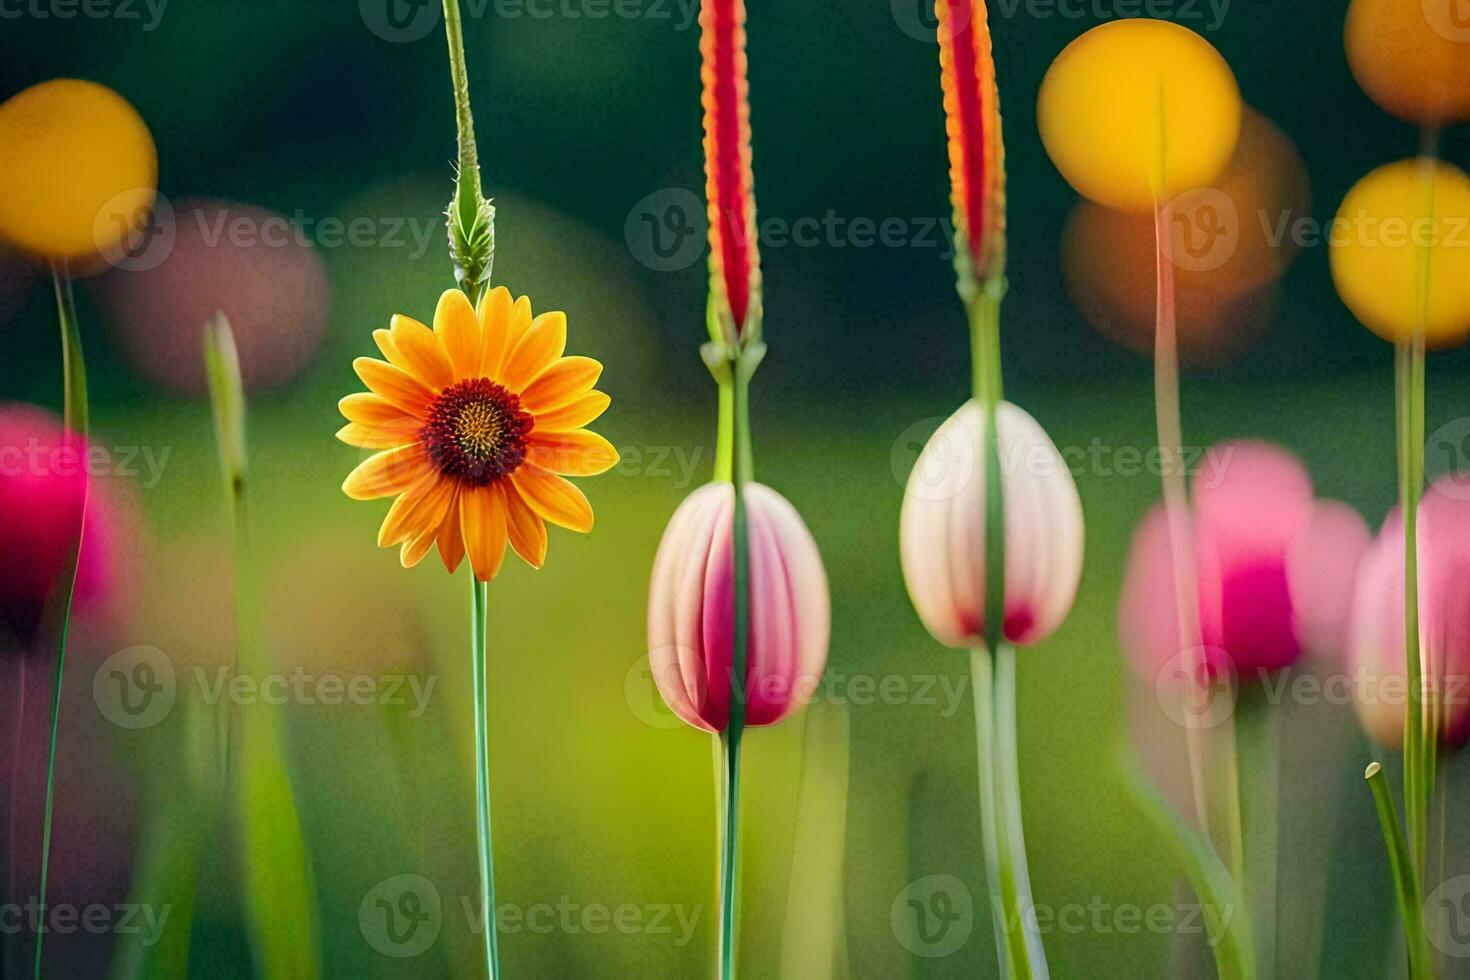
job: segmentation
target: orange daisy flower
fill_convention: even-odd
[[[403,567],[416,566],[437,543],[445,567],[452,573],[467,554],[476,577],[487,582],[499,572],[507,543],[530,565],[540,568],[547,552],[547,522],[585,534],[593,527],[593,512],[583,492],[563,477],[598,475],[618,463],[618,453],[606,439],[583,428],[606,411],[611,398],[594,388],[603,366],[592,358],[565,355],[566,315],[553,311],[533,318],[530,301],[498,287],[485,294],[476,310],[460,290],[447,290],[439,300],[432,329],[409,317],[393,316],[390,330],[374,330],[374,338],[387,360],[357,357],[353,368],[371,391],[346,396],[338,407],[349,423],[336,434],[345,444],[380,451],[356,467],[342,485],[348,497],[364,500],[395,496],[378,536],[379,547],[399,546]]]

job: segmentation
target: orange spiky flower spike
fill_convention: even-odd
[[[760,271],[755,222],[744,0],[702,0],[701,16],[702,96],[708,218],[712,340],[735,346],[758,340],[761,320]]]
[[[985,0],[938,0],[936,4],[942,82],[955,224],[962,241],[957,243],[956,263],[961,293],[968,299],[971,291],[1003,276],[1005,256],[1005,176],[999,100]]]

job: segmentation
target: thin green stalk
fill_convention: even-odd
[[[733,524],[734,574],[734,631],[729,721],[721,737],[725,752],[726,787],[722,827],[720,976],[726,980],[734,978],[738,956],[738,891],[740,755],[746,711],[747,654],[749,630],[749,557],[747,512],[743,498],[744,486],[755,478],[749,412],[749,382],[765,350],[757,344],[739,353],[732,367],[728,412],[731,429],[729,464],[736,494]],[[722,427],[724,423],[724,403],[722,397]]]
[[[1255,976],[1249,916],[1245,909],[1241,891],[1207,839],[1191,830],[1151,783],[1138,760],[1131,752],[1125,752],[1122,762],[1123,781],[1136,802],[1176,854],[1202,907],[1207,940],[1221,980],[1251,980]]]
[[[1365,777],[1373,796],[1393,875],[1396,895],[1405,932],[1410,980],[1423,980],[1434,976],[1432,962],[1424,923],[1417,875],[1380,765],[1375,761],[1366,768]]]
[[[1049,973],[1043,945],[1036,917],[1025,846],[1020,789],[1017,728],[1016,691],[1017,660],[1015,647],[1002,642],[995,658],[995,738],[997,793],[1000,806],[1003,843],[1012,870],[1017,926],[1023,938],[1032,976],[1045,980]]]
[[[46,626],[52,625],[53,614],[59,618],[56,623],[57,651],[49,730],[42,839],[42,850],[38,898],[43,922],[45,913],[52,832],[58,733],[67,645],[77,566],[84,534],[88,489],[84,478],[76,540],[62,568],[60,600],[45,616]],[[88,411],[86,375],[71,279],[65,263],[51,266],[61,329],[64,382],[64,441],[73,448],[79,447],[88,434]],[[45,930],[42,925],[37,931],[33,976],[40,980]]]
[[[1427,837],[1427,806],[1432,786],[1426,786],[1426,770],[1424,694],[1418,601],[1417,520],[1420,489],[1423,481],[1422,441],[1424,392],[1423,387],[1424,353],[1422,337],[1396,346],[1397,402],[1396,412],[1399,434],[1399,493],[1404,532],[1404,610],[1406,682],[1409,696],[1404,719],[1404,759],[1405,821],[1410,857],[1417,876],[1422,878]]]
[[[474,700],[477,830],[485,956],[488,978],[495,980],[499,977],[497,921],[494,891],[493,850],[489,788],[487,651],[488,607],[488,583],[480,581],[471,572],[472,598],[471,606],[472,652]]]
[[[1017,960],[1002,885],[998,795],[996,787],[994,737],[994,708],[993,691],[995,666],[988,649],[982,645],[971,649],[971,684],[974,703],[979,792],[981,815],[982,846],[1000,977],[1012,976],[1011,964]]]
[[[450,252],[459,284],[472,301],[476,301],[490,277],[494,254],[493,208],[483,195],[471,108],[461,19],[458,0],[443,0],[446,35],[455,106],[458,137],[458,156],[455,194],[446,213],[449,229]]]

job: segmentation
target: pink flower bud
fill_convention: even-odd
[[[1441,478],[1424,497],[1418,512],[1419,629],[1422,651],[1421,671],[1428,700],[1440,702],[1442,742],[1457,747],[1470,740],[1470,498],[1451,478]],[[1357,713],[1366,731],[1376,741],[1393,748],[1402,746],[1404,710],[1410,696],[1406,678],[1404,606],[1404,527],[1397,508],[1389,516],[1359,568],[1349,638],[1349,655]]]
[[[1212,678],[1236,672],[1244,682],[1294,663],[1305,650],[1333,657],[1341,652],[1355,572],[1368,540],[1363,520],[1343,504],[1315,500],[1310,477],[1300,461],[1286,450],[1260,442],[1226,442],[1209,449],[1193,478],[1192,539],[1185,550],[1197,586],[1202,668]],[[1167,512],[1160,504],[1148,513],[1134,535],[1120,605],[1120,642],[1140,676],[1151,683],[1178,673],[1170,668],[1194,646],[1180,642],[1174,570]]]
[[[27,648],[35,636],[47,598],[60,586],[63,569],[76,542],[88,480],[89,457],[87,444],[79,439],[67,442],[60,420],[42,408],[23,404],[0,405],[0,515],[0,554],[6,556],[0,566],[0,648],[12,642]],[[76,575],[75,611],[82,615],[110,601],[117,586],[114,573],[121,531],[112,499],[94,481],[86,508],[86,533]]]
[[[734,485],[713,482],[693,492],[677,510],[664,535],[652,571],[648,626],[650,667],[662,697],[673,712],[689,724],[715,733],[725,730],[730,716],[734,641]],[[750,621],[746,666],[746,725],[774,725],[811,699],[826,664],[830,626],[828,581],[815,543],[795,508],[771,488],[752,482],[744,490],[748,530]]]
[[[981,404],[971,399],[939,427],[924,448],[910,476],[900,519],[901,562],[910,597],[929,632],[940,642],[953,647],[973,647],[984,638],[986,485],[984,455],[986,416]],[[1075,482],[1057,447],[1029,414],[1009,402],[1000,402],[997,411],[1005,533],[1005,585],[1003,635],[1010,643],[1032,645],[1054,632],[1070,610],[1080,580],[1084,541],[1083,513]]]

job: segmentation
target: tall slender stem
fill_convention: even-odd
[[[735,572],[733,647],[729,721],[721,737],[725,752],[725,788],[722,826],[720,976],[726,980],[734,977],[738,955],[738,925],[739,801],[740,755],[746,711],[746,686],[749,625],[749,559],[747,514],[743,496],[744,486],[754,479],[749,410],[749,383],[764,350],[757,345],[740,353],[732,365],[732,377],[728,389],[728,417],[731,427],[730,464],[735,493],[733,542]]]
[[[1404,531],[1404,594],[1405,666],[1408,694],[1404,722],[1404,777],[1406,828],[1410,856],[1417,877],[1424,873],[1424,848],[1427,841],[1427,804],[1432,787],[1426,785],[1425,721],[1421,639],[1419,626],[1417,540],[1419,494],[1423,477],[1422,435],[1424,350],[1422,337],[1396,345],[1397,393],[1396,413],[1399,433],[1399,461],[1398,488]]]
[[[1012,932],[1002,887],[998,794],[996,788],[994,737],[994,707],[993,694],[995,666],[988,649],[981,645],[971,649],[971,684],[974,703],[979,796],[980,800],[982,844],[1000,977],[1012,976],[1010,965],[1016,958],[1012,945]]]
[[[487,651],[488,607],[488,583],[480,581],[471,573],[472,595],[472,673],[475,733],[477,833],[485,953],[487,974],[490,980],[499,980],[497,921],[494,891],[493,850],[489,788]]]
[[[1369,765],[1365,773],[1375,804],[1389,859],[1406,939],[1410,980],[1419,980],[1433,976],[1432,960],[1427,941],[1417,875],[1380,765],[1376,762]]]
[[[1016,649],[1002,642],[995,657],[995,711],[994,715],[997,791],[1001,813],[1002,845],[1011,868],[1014,894],[1014,914],[1018,916],[1017,926],[1024,941],[1031,975],[1044,980],[1049,973],[1035,912],[1025,845],[1022,815],[1019,772],[1016,697]]]
[[[57,651],[51,705],[43,818],[41,861],[38,898],[41,921],[45,919],[46,902],[52,831],[58,734],[68,636],[78,560],[83,541],[88,492],[87,481],[83,476],[76,540],[61,571],[57,630]],[[64,441],[80,453],[88,431],[88,412],[86,375],[71,280],[66,266],[53,264],[52,271],[61,329],[64,382]],[[45,928],[38,926],[33,975],[39,980],[43,955]],[[45,625],[53,625],[48,614]]]
[[[1197,583],[1192,553],[1193,531],[1182,467],[1182,427],[1173,268],[1169,242],[1170,231],[1167,204],[1155,203],[1156,270],[1155,403],[1157,439],[1163,461],[1162,484],[1174,582],[1176,619],[1181,651],[1185,657],[1185,705],[1188,712],[1205,702],[1201,695],[1206,689],[1203,643],[1198,616]],[[1209,818],[1205,785],[1204,742],[1202,726],[1186,715],[1185,733],[1197,826],[1209,837]]]
[[[446,34],[454,95],[458,136],[458,185],[455,200],[459,220],[467,228],[473,225],[481,193],[477,148],[469,96],[469,88],[460,11],[458,0],[443,0]]]

